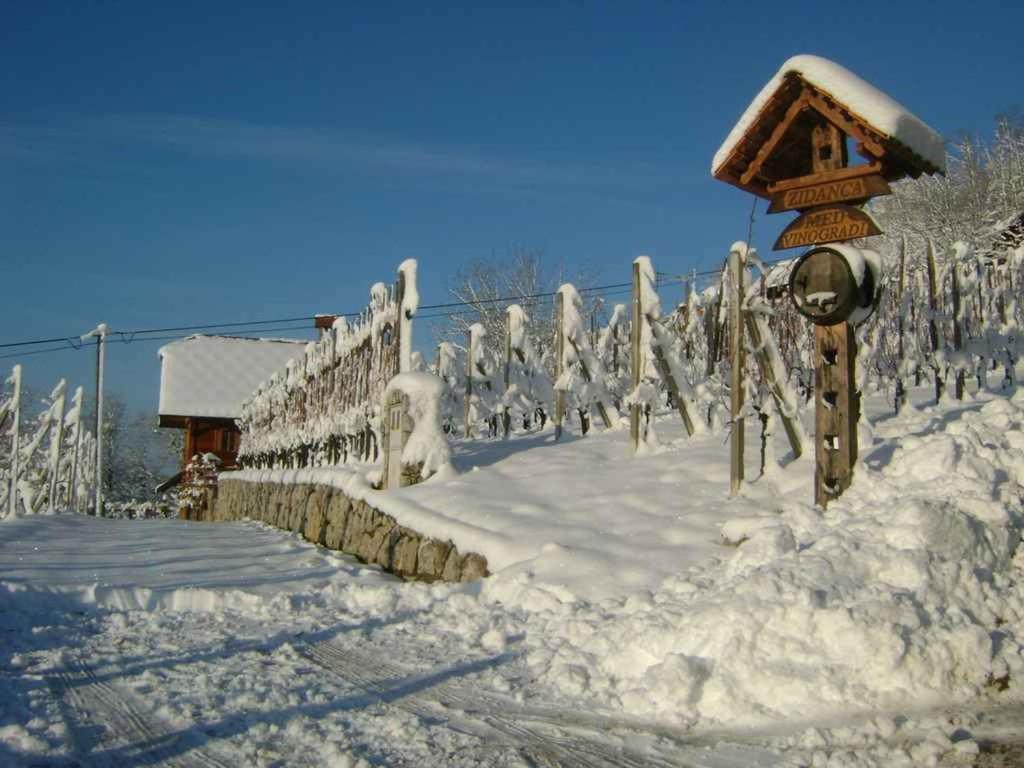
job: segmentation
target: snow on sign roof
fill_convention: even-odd
[[[302,353],[308,341],[242,338],[238,337],[195,335],[162,347],[158,353],[162,360],[159,411],[160,416],[184,416],[218,418],[239,418],[243,401],[251,395],[260,383],[285,366],[288,361]]]
[[[942,137],[916,116],[889,96],[838,64],[823,58],[811,55],[798,55],[787,60],[772,79],[764,86],[739,120],[715,155],[712,164],[712,174],[717,177],[739,148],[744,138],[769,111],[774,97],[785,89],[787,80],[795,76],[811,86],[827,94],[845,107],[854,117],[917,156],[938,171],[945,171],[945,149]]]

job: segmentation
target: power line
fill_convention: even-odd
[[[179,332],[220,329],[236,329],[235,334],[244,338],[248,334],[303,330],[311,330],[313,326],[305,324],[315,320],[317,314],[297,317],[241,322],[206,324],[108,332],[107,343],[128,343],[179,339],[184,337]],[[535,294],[494,297],[470,302],[462,301],[420,305],[419,311],[451,309],[463,307],[462,311],[417,314],[417,318],[423,320],[472,314],[479,305],[516,302],[530,306],[541,306],[551,303],[559,291],[550,291]],[[12,342],[0,344],[0,349],[53,344],[59,345],[44,349],[7,353],[0,356],[0,360],[96,346],[96,342],[83,341],[80,336],[71,335],[63,337]],[[616,283],[577,289],[579,293],[591,298],[621,295],[631,291],[632,283]],[[658,281],[658,287],[680,283],[690,276],[671,276]],[[358,317],[361,312],[334,313],[334,317]],[[298,322],[304,324],[267,328],[262,326]],[[692,274],[702,275],[718,274],[718,270]]]
[[[181,339],[186,337],[178,334],[133,338],[131,332],[115,332],[109,334],[104,343],[117,343],[126,344]],[[78,350],[89,347],[96,347],[96,341],[91,342],[83,342],[75,346],[62,345],[43,349],[9,353],[0,355],[0,359],[18,358],[53,352],[66,351],[71,349]],[[256,339],[261,337],[246,334],[265,333],[304,330],[311,330],[310,326],[292,326],[242,330],[237,333],[237,338],[251,338]],[[114,336],[124,336],[121,338],[111,338]],[[66,341],[68,339],[58,339]]]

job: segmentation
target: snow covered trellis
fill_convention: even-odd
[[[656,288],[656,274],[649,258],[642,255],[633,262],[633,308],[631,328],[631,367],[633,389],[627,399],[630,406],[630,429],[634,450],[638,449],[645,436],[649,434],[651,412],[655,406],[659,391],[646,381],[661,380],[678,411],[689,436],[703,431],[703,423],[695,418],[696,397],[681,366],[682,350],[679,344],[679,338],[663,326],[661,307]]]
[[[556,439],[561,436],[565,414],[566,397],[571,394],[581,418],[584,433],[588,430],[587,409],[592,404],[597,408],[605,428],[609,429],[618,423],[620,414],[605,386],[606,373],[600,360],[592,348],[582,316],[582,300],[573,284],[566,283],[560,287],[556,296],[556,366],[555,397],[555,429]]]
[[[285,371],[276,373],[243,404],[240,421],[242,432],[239,460],[246,467],[272,468],[334,465],[351,461],[373,462],[378,458],[381,446],[381,398],[393,375],[412,369],[412,320],[419,302],[416,280],[417,261],[410,259],[399,265],[397,281],[392,288],[380,282],[371,287],[369,304],[352,322],[339,316],[318,342],[308,344],[303,355],[287,364]]]
[[[38,415],[26,440],[22,440],[24,401],[21,365],[16,365],[6,382],[12,386],[10,395],[0,399],[0,435],[9,447],[0,458],[0,509],[10,519],[22,513],[33,514],[44,512],[77,511],[93,490],[93,461],[80,461],[81,452],[93,449],[95,442],[90,434],[83,431],[81,421],[82,387],[77,388],[70,409],[66,409],[66,383],[62,378],[44,402],[45,408]]]

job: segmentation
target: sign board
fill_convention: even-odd
[[[774,244],[773,251],[867,237],[880,234],[881,230],[866,212],[850,205],[838,204],[814,208],[802,214],[785,228]]]
[[[841,179],[800,187],[773,192],[770,205],[767,210],[769,214],[792,210],[804,210],[819,206],[847,202],[863,202],[875,196],[891,194],[891,189],[885,179],[879,173],[851,178]]]

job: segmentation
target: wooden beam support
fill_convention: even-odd
[[[879,141],[879,137],[874,136],[863,130],[858,121],[853,119],[851,115],[814,90],[806,89],[804,95],[809,105],[837,127],[860,142],[866,151],[879,160],[886,155],[887,150]]]
[[[781,122],[776,125],[768,139],[760,148],[752,161],[740,178],[740,184],[745,185],[750,184],[760,170],[763,164],[772,153],[800,112],[809,106],[807,100],[801,95],[787,110]]]
[[[824,508],[832,500],[840,496],[852,481],[853,467],[857,457],[857,424],[859,420],[859,399],[855,389],[855,372],[856,344],[852,327],[845,321],[831,326],[815,325],[815,424],[816,466],[814,487],[816,504]]]

